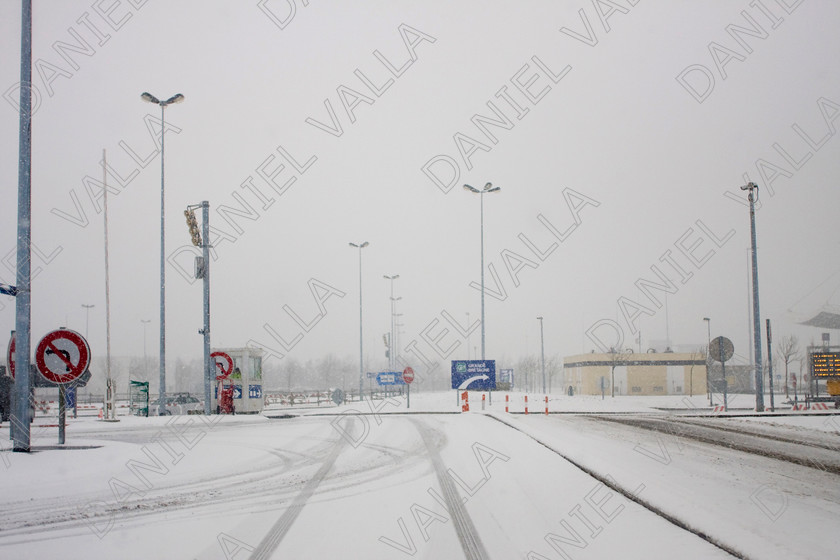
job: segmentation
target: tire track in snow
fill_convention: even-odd
[[[448,474],[433,437],[433,432],[429,427],[420,421],[412,420],[421,436],[428,450],[444,498],[464,554],[467,560],[483,560],[489,556],[468,513],[452,479]]]
[[[691,533],[712,545],[740,560],[747,560],[747,556],[737,550],[696,528],[656,506],[641,498],[638,491],[634,491],[620,486],[614,479],[604,476],[569,457],[549,444],[530,434],[520,428],[493,414],[487,416],[522,434],[556,454],[582,471],[624,497],[679,528]]]
[[[320,484],[334,464],[344,447],[346,442],[344,438],[338,438],[330,454],[324,461],[319,469],[294,499],[290,505],[275,523],[250,556],[250,560],[266,560],[270,558]]]
[[[779,438],[726,427],[661,418],[637,417],[632,418],[591,416],[589,419],[605,422],[612,422],[723,447],[737,451],[788,462],[834,474],[840,474],[840,458],[834,448],[799,442],[784,438]]]

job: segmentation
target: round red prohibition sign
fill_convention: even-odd
[[[215,365],[219,368],[221,375],[217,376],[217,379],[223,378],[227,378],[231,374],[233,370],[233,360],[227,353],[218,351],[211,353],[211,359],[214,359]],[[220,358],[227,363],[222,363],[215,358]]]
[[[413,382],[414,378],[414,370],[409,366],[410,367],[406,367],[403,373],[403,379],[407,384],[411,384]]]
[[[15,378],[15,362],[16,340],[16,336],[13,332],[8,345],[7,356],[7,361],[8,367],[10,374],[13,379]]]
[[[79,377],[88,369],[91,359],[91,352],[88,344],[82,335],[74,331],[66,329],[61,329],[50,332],[43,337],[37,346],[35,354],[37,367],[40,373],[48,380],[57,384],[65,384],[71,382]]]

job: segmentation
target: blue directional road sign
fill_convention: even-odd
[[[381,386],[386,385],[403,385],[405,384],[402,376],[402,372],[381,372],[377,374],[377,384]]]
[[[496,388],[496,379],[495,360],[453,360],[451,363],[452,388],[462,390],[488,390]]]

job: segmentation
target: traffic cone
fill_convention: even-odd
[[[103,419],[104,417],[103,409],[101,408],[100,407],[98,417],[99,419]]]

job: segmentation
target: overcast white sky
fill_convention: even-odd
[[[761,186],[757,220],[762,319],[771,318],[775,337],[790,333],[817,341],[820,331],[794,324],[838,299],[838,205],[840,82],[836,61],[840,51],[840,4],[831,0],[599,1],[295,1],[34,0],[33,81],[37,92],[33,128],[33,241],[32,346],[53,327],[85,328],[85,304],[92,304],[89,336],[94,355],[104,355],[105,320],[101,153],[108,152],[113,354],[142,354],[145,318],[150,356],[157,353],[160,208],[159,108],[141,101],[144,90],[163,98],[182,92],[187,100],[166,110],[166,153],[167,345],[169,358],[201,356],[201,285],[191,280],[192,260],[183,209],[210,200],[217,256],[212,265],[212,339],[214,347],[237,347],[252,341],[302,360],[328,354],[359,356],[359,254],[347,242],[370,242],[363,251],[364,341],[370,369],[385,368],[383,334],[389,330],[389,283],[382,274],[395,274],[407,364],[467,358],[466,342],[451,322],[476,321],[480,313],[479,273],[479,198],[460,187],[491,182],[502,190],[485,197],[487,357],[503,361],[539,351],[539,315],[545,317],[546,354],[565,356],[596,348],[587,330],[614,344],[609,326],[592,330],[602,320],[615,321],[632,347],[639,327],[643,349],[667,338],[663,290],[650,289],[654,302],[637,286],[639,279],[674,282],[667,304],[668,332],[673,345],[702,344],[708,335],[702,317],[711,317],[712,335],[728,335],[740,354],[747,354],[749,213],[738,187],[751,179]],[[14,283],[17,191],[20,1],[0,0],[0,183],[0,281]],[[14,329],[14,300],[0,295],[0,332]],[[469,346],[481,348],[477,327]],[[219,214],[224,205],[241,214]]]

